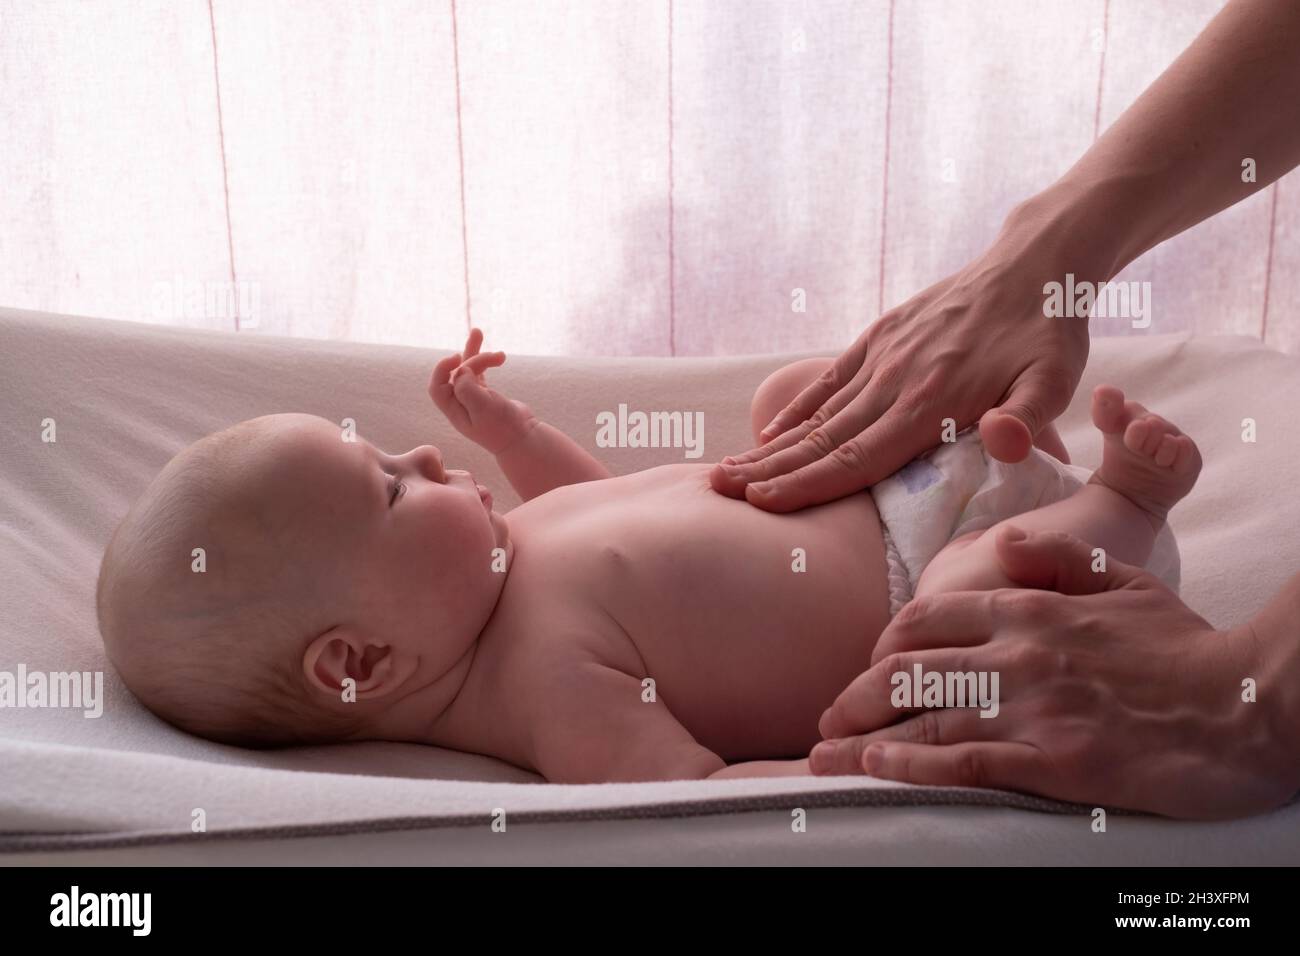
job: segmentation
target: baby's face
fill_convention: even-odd
[[[506,550],[497,567],[508,567],[512,547],[505,519],[491,510],[491,496],[467,471],[447,470],[437,448],[425,444],[400,455],[390,455],[359,439],[344,442],[341,428],[322,419],[304,415],[278,415],[265,420],[273,433],[269,445],[278,460],[261,492],[265,503],[287,520],[293,555],[321,563],[321,580],[344,609],[337,623],[365,634],[370,642],[383,645],[408,658],[413,654],[425,674],[443,672],[464,655],[490,616],[507,575],[493,572],[495,548]]]

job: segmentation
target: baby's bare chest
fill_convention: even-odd
[[[788,725],[815,732],[816,715],[867,663],[875,640],[887,619],[887,592],[879,522],[868,494],[788,515],[774,515],[715,493],[708,487],[706,467],[672,466],[582,488],[564,489],[570,500],[556,499],[554,512],[526,515],[517,540],[537,543],[541,555],[525,544],[519,557],[535,559],[553,578],[552,591],[563,589],[570,615],[580,607],[600,608],[588,620],[606,623],[607,632],[594,638],[616,666],[632,663],[654,681],[679,718],[705,744],[734,751],[751,731],[736,716],[750,706],[784,713]]]

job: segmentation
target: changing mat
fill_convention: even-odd
[[[490,457],[458,436],[429,403],[424,388],[439,351],[218,333],[0,309],[0,671],[104,672],[103,715],[89,719],[76,709],[4,708],[0,719],[0,861],[407,862],[883,862],[1300,863],[1300,805],[1229,824],[1192,824],[1117,812],[1104,835],[1092,832],[1090,809],[1004,792],[903,786],[864,778],[788,778],[555,787],[491,759],[410,745],[376,743],[270,752],[243,751],[190,737],[153,717],[131,697],[106,663],[96,631],[93,598],[98,561],[114,524],[161,466],[187,442],[238,420],[278,411],[307,411],[340,423],[349,417],[370,441],[392,451],[431,441],[490,485],[503,512],[517,502]],[[1172,514],[1183,560],[1183,598],[1217,626],[1237,622],[1263,605],[1300,565],[1300,498],[1292,490],[1300,464],[1300,360],[1238,337],[1152,336],[1097,340],[1077,399],[1059,425],[1076,464],[1095,466],[1101,443],[1087,419],[1087,396],[1098,381],[1113,382],[1189,431],[1203,448],[1205,467],[1196,490]],[[754,388],[773,369],[801,355],[695,359],[577,359],[512,356],[492,379],[591,450],[617,474],[686,459],[682,447],[602,448],[596,442],[598,414],[628,409],[703,412],[705,462],[749,447],[748,407]],[[1256,442],[1242,441],[1244,419],[1252,419]]]

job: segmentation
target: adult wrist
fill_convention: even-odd
[[[996,243],[1005,250],[1004,254],[1037,261],[1039,269],[1051,275],[1047,281],[1064,281],[1066,273],[1074,275],[1076,282],[1106,283],[1155,242],[1159,229],[1143,219],[1143,191],[1154,188],[1143,183],[1140,177],[1114,177],[1086,180],[1068,175],[1010,210]]]

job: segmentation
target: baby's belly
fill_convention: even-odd
[[[697,740],[729,761],[804,755],[819,739],[817,720],[843,688],[868,666],[874,645],[888,618],[887,577],[879,519],[869,492],[789,515],[775,515],[713,493],[707,486],[707,469],[683,472],[639,504],[651,507],[655,518],[628,529],[606,553],[617,617],[639,651],[660,698]]]

